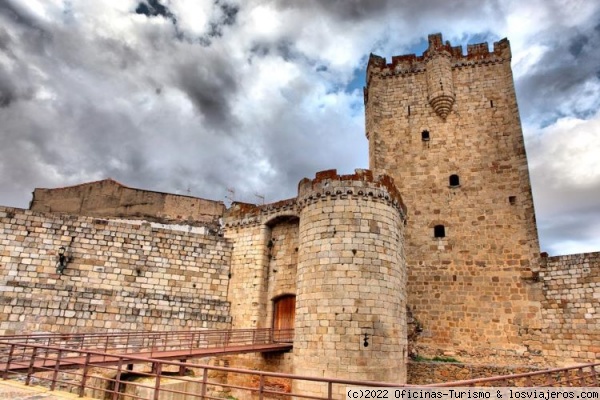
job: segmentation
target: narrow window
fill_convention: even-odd
[[[444,238],[445,236],[445,229],[444,225],[438,225],[434,226],[434,237],[437,238]]]
[[[493,108],[494,107],[493,100],[490,100],[490,107]]]
[[[516,196],[509,196],[508,200],[511,205],[515,205],[516,203]]]
[[[408,116],[412,115],[411,114],[411,110],[409,105],[408,107]]]
[[[455,174],[449,176],[449,186],[452,187],[456,187],[460,186],[460,183],[459,176]]]
[[[422,136],[422,141],[429,141],[430,139],[430,134],[428,130],[423,130],[421,134]]]

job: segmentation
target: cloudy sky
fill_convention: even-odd
[[[440,32],[454,44],[492,42],[508,36],[514,54],[512,63],[529,159],[542,250],[555,254],[600,251],[600,2],[587,0],[301,0],[0,0],[0,204],[27,208],[34,187],[59,187],[110,177],[128,186],[224,200],[232,188],[236,201],[269,202],[294,196],[299,179],[324,169],[336,168],[344,174],[368,165],[362,92],[367,58],[370,52],[387,57],[414,52],[422,54],[429,33]]]

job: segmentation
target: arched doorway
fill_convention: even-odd
[[[293,341],[293,334],[295,314],[295,309],[296,295],[284,295],[278,297],[273,300],[273,329],[281,332],[276,332],[277,338],[276,336],[277,341]]]

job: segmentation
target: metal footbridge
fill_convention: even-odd
[[[293,330],[255,329],[246,330],[209,330],[160,332],[148,331],[139,331],[115,333],[39,334],[0,336],[0,358],[5,362],[2,370],[5,375],[11,372],[26,372],[33,373],[41,371],[81,368],[86,365],[104,366],[106,365],[148,363],[147,359],[158,360],[177,360],[184,363],[188,360],[214,356],[255,352],[268,352],[287,351],[292,349]]]
[[[346,398],[345,389],[352,386],[389,387],[412,387],[406,384],[341,379],[323,376],[317,377],[236,368],[209,364],[204,357],[255,352],[282,352],[292,349],[293,330],[256,329],[252,330],[213,330],[154,332],[130,332],[95,334],[43,334],[0,336],[0,376],[4,379],[18,379],[29,385],[41,385],[52,391],[59,390],[99,398],[115,400],[175,398],[206,400],[222,398],[222,394],[237,390],[244,398],[271,399],[310,399],[329,400]],[[466,386],[487,387],[535,387],[558,386],[594,387],[600,386],[600,362],[517,374],[424,385],[418,387],[462,387]],[[295,382],[309,382],[321,392],[323,396],[311,396],[295,391]],[[143,367],[134,369],[134,364],[147,364]]]

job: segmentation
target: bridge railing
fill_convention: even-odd
[[[7,357],[0,357],[0,376],[4,379],[20,379],[27,385],[33,384],[45,386],[51,390],[60,390],[96,398],[119,400],[138,399],[149,399],[158,400],[162,396],[170,398],[176,394],[186,399],[208,399],[221,400],[234,390],[245,399],[257,394],[258,399],[345,399],[345,391],[348,386],[392,387],[405,386],[393,383],[359,381],[295,375],[253,370],[214,366],[187,362],[180,362],[124,355],[106,353],[90,350],[78,350],[28,343],[4,343],[8,348]],[[299,381],[311,382],[313,387],[318,387],[324,395],[315,397],[293,391],[294,382]],[[149,365],[144,370],[128,371],[128,365],[135,362]],[[63,369],[65,358],[69,369]],[[28,356],[13,357],[17,354]],[[172,373],[179,370],[179,374]]]
[[[107,353],[150,353],[177,350],[187,350],[191,352],[196,349],[215,348],[227,348],[239,346],[258,345],[273,343],[293,343],[294,330],[290,329],[277,330],[273,329],[237,329],[235,330],[195,330],[158,332],[154,331],[136,331],[105,333],[44,334],[36,334],[0,336],[0,340],[4,345],[0,344],[0,355],[7,350],[6,343],[14,343],[33,344],[75,350],[97,350]]]
[[[600,384],[600,363],[589,363],[575,366],[523,373],[465,380],[426,385],[430,387],[598,387]]]
[[[30,343],[4,342],[8,350],[0,359],[0,373],[3,379],[19,377],[27,384],[41,384],[53,390],[58,389],[92,397],[117,400],[140,399],[158,399],[163,393],[165,397],[175,394],[184,395],[186,399],[221,399],[233,393],[238,397],[248,398],[256,396],[260,399],[345,399],[347,387],[415,387],[396,383],[349,380],[320,377],[314,377],[187,363],[108,353],[92,350],[78,350]],[[599,386],[600,363],[591,363],[573,367],[465,381],[457,381],[431,385],[420,385],[419,387],[504,386]],[[309,382],[314,392],[321,392],[321,396],[311,396],[295,391],[295,382]],[[129,371],[126,366],[132,362],[149,364],[144,371]],[[68,354],[70,370],[61,369]],[[178,370],[179,375],[171,374]],[[138,378],[132,381],[132,375]]]

